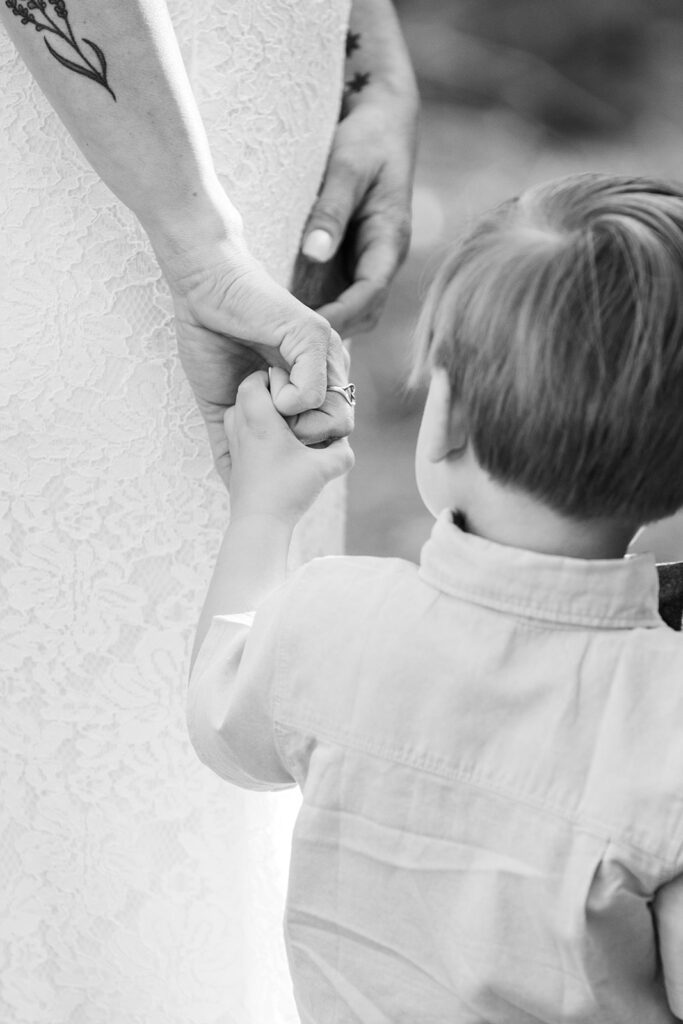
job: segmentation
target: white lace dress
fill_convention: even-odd
[[[228,511],[225,496],[213,477],[203,428],[176,358],[169,299],[142,231],[85,163],[0,29],[0,617],[0,1021],[4,1024],[268,1024],[295,1020],[281,937],[289,826],[297,796],[246,793],[223,784],[198,763],[187,742],[184,720],[185,682],[191,633]],[[278,279],[287,281],[305,219],[319,186],[340,103],[348,0],[171,0],[169,4],[219,172],[245,220],[250,247]],[[297,558],[340,549],[343,493],[339,487],[325,495],[298,535]]]

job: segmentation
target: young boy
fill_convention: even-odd
[[[419,327],[418,370],[429,370],[430,386],[417,445],[416,472],[420,493],[437,520],[418,567],[397,559],[319,558],[284,580],[293,525],[329,478],[348,470],[352,456],[343,440],[318,451],[302,446],[270,401],[283,376],[256,374],[246,380],[226,421],[232,457],[232,516],[198,632],[201,647],[189,688],[189,729],[200,758],[226,780],[252,789],[302,788],[303,802],[294,833],[285,932],[295,995],[303,1024],[657,1024],[683,1017],[683,640],[658,616],[656,567],[650,555],[625,555],[639,527],[683,507],[683,191],[652,181],[585,174],[535,188],[478,221],[447,261],[432,288]]]

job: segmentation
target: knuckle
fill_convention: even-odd
[[[378,232],[377,241],[385,241],[390,245],[396,256],[397,266],[404,260],[409,250],[412,234],[412,216],[402,201],[401,203],[392,203],[385,211],[383,218],[378,220]]]
[[[330,324],[322,317],[316,314],[312,326],[312,342],[318,344],[321,348],[325,349],[329,346],[333,333]]]
[[[258,373],[251,373],[239,383],[237,391],[238,395],[243,394],[247,394],[256,389],[256,387],[259,382],[260,374]]]
[[[315,376],[299,384],[297,388],[299,408],[302,412],[320,408],[325,400],[327,386],[325,368],[324,364],[320,367],[320,372],[315,374]]]
[[[305,327],[306,352],[313,357],[319,356],[323,360],[329,349],[333,339],[332,330],[328,322],[317,316],[315,320]]]
[[[379,320],[379,317],[362,317],[352,325],[352,330],[354,334],[364,334],[369,333],[374,330]]]
[[[347,350],[343,342],[340,334],[335,330],[330,329],[329,333],[328,346],[330,357],[333,360],[338,357],[343,361],[347,354]]]
[[[351,146],[348,139],[341,143],[335,146],[331,154],[328,169],[328,174],[331,179],[341,179],[356,178],[358,175],[359,167],[358,154],[355,147]]]
[[[386,293],[377,296],[372,305],[366,312],[363,321],[364,328],[368,330],[373,329],[379,321],[385,305],[386,299]]]
[[[402,189],[396,189],[386,196],[383,212],[383,220],[389,235],[398,249],[407,251],[410,243],[412,231],[412,215],[411,202]]]
[[[385,306],[388,291],[384,289],[372,297],[370,304],[360,311],[352,326],[354,332],[366,333],[371,331],[376,327],[380,320]]]
[[[335,418],[335,435],[339,438],[346,438],[352,433],[354,426],[354,414],[352,408],[348,406],[338,412]]]
[[[301,389],[302,400],[305,402],[307,408],[313,409],[318,408],[323,404],[326,394],[326,382],[323,378],[312,383]]]
[[[322,199],[317,203],[311,220],[317,228],[331,228],[336,234],[346,221],[346,212],[341,203],[332,199]]]

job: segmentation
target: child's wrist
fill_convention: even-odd
[[[269,536],[276,535],[282,539],[289,541],[298,520],[296,516],[283,514],[273,511],[249,510],[233,509],[231,511],[228,531],[233,534],[238,532],[243,533],[256,533]]]
[[[263,528],[267,528],[269,523],[280,530],[280,525],[285,529],[293,530],[309,506],[314,502],[312,498],[309,502],[303,498],[293,503],[276,494],[265,492],[263,487],[251,492],[246,487],[247,493],[238,495],[233,492],[230,496],[231,502],[230,512],[231,522],[246,520],[260,521]]]

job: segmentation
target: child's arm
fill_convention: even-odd
[[[273,405],[266,373],[258,372],[245,380],[238,391],[236,405],[226,413],[226,426],[232,462],[231,475],[232,518],[225,537],[198,627],[188,695],[187,720],[189,734],[199,758],[224,779],[249,789],[276,789],[291,786],[294,780],[275,743],[272,708],[277,677],[281,614],[288,597],[271,593],[284,581],[289,544],[293,528],[328,480],[349,470],[354,458],[346,440],[336,441],[324,449],[309,449],[298,440]],[[287,382],[286,372],[271,372],[271,391]],[[256,615],[237,615],[259,608]]]
[[[253,374],[240,385],[235,406],[227,411],[225,420],[232,465],[230,482],[231,520],[224,539],[198,625],[193,654],[193,664],[214,616],[253,610],[284,580],[290,541],[294,527],[328,481],[347,472],[353,463],[353,456],[347,440],[337,440],[324,449],[311,449],[300,442],[274,407],[271,392],[287,383],[285,371],[272,371],[270,391],[268,377],[263,371]]]
[[[659,941],[659,946],[668,1001],[672,1011],[679,1020],[683,1019],[683,874],[665,885],[658,891],[654,904],[654,909]]]
[[[292,530],[289,525],[265,514],[232,521],[224,537],[197,627],[192,658],[192,666],[214,616],[250,611],[256,608],[268,594],[284,581]]]

